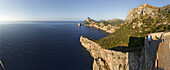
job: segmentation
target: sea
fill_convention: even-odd
[[[79,27],[76,23],[82,23],[82,21],[5,21],[1,21],[0,24],[0,59],[2,62],[6,70],[92,70],[93,58],[91,57],[89,52],[81,45],[80,40],[80,36],[86,36],[96,40],[104,37],[108,35],[106,32],[96,28],[84,26]],[[1,66],[0,70],[2,70]]]

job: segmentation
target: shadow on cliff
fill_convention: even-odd
[[[89,65],[87,65],[89,69],[87,70],[93,70],[93,58],[90,54],[86,49],[86,48],[82,46],[81,48],[81,52],[85,55],[84,56],[83,58],[86,62],[85,66],[87,64]]]
[[[132,37],[132,35],[129,39],[129,41],[128,46],[118,46],[111,49],[109,50],[119,51],[124,53],[129,52],[137,51],[141,51],[144,45],[144,39],[146,38],[142,37]]]
[[[156,68],[161,70],[165,70],[162,68],[156,67],[155,64],[155,60],[157,60],[157,54],[160,42],[162,42],[162,39],[155,36],[156,40],[151,40],[151,44],[149,46],[149,43],[147,39],[144,38],[146,37],[132,37],[132,35],[129,39],[129,41],[128,46],[118,46],[111,49],[111,50],[118,51],[125,53],[126,53],[130,54],[128,56],[129,70],[137,70],[135,69],[139,70],[138,69],[144,70],[147,68],[144,66],[148,65],[145,63],[150,62],[154,64],[149,67],[153,69],[155,69]],[[150,56],[148,57],[153,57],[153,60],[147,59],[145,59],[146,54]],[[158,63],[158,61],[156,65],[160,65]],[[162,35],[161,36],[162,38]]]
[[[142,64],[140,61],[142,50],[144,46],[144,43],[145,37],[132,37],[132,35],[129,39],[129,41],[128,46],[118,46],[111,49],[112,50],[121,52],[126,53],[128,53],[128,58],[129,70],[139,70],[139,69],[141,65],[139,64]],[[140,69],[143,70],[145,69]]]

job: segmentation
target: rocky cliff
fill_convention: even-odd
[[[128,13],[125,21],[127,22],[131,22],[135,19],[137,19],[141,20],[149,17],[155,19],[161,18],[158,20],[166,23],[170,22],[169,21],[168,18],[169,20],[170,6],[170,5],[169,5],[162,7],[155,7],[145,3],[143,4],[142,4],[139,6],[130,10]],[[155,23],[157,23],[156,21]]]
[[[119,19],[115,19],[104,21],[105,20],[97,21],[96,21],[92,19],[89,17],[87,17],[87,18],[83,23],[84,26],[89,26],[93,27],[98,28],[105,31],[109,33],[111,33],[115,32],[115,30],[119,28],[118,25],[115,24],[119,24],[123,22],[124,21]],[[114,24],[116,25],[111,25]]]
[[[125,21],[125,25],[126,23],[134,25],[131,27],[134,28],[139,28],[139,30],[142,34],[143,30],[146,31],[152,31],[150,32],[160,31],[158,32],[166,30],[166,28],[170,28],[170,5],[165,6],[161,7],[155,7],[145,3],[135,8],[131,9],[128,13]]]
[[[155,59],[157,54],[157,50],[159,45],[159,40],[152,41],[156,43],[153,44],[158,46],[156,46],[148,45],[148,42],[146,38],[145,41],[145,47],[142,48],[142,51],[132,51],[124,52],[113,50],[109,50],[101,48],[101,46],[100,46],[91,40],[88,39],[88,38],[81,36],[80,39],[81,44],[84,46],[87,51],[89,51],[89,52],[94,59],[93,62],[93,70],[152,70],[157,67],[155,67],[156,62],[155,64],[156,59]],[[163,33],[152,33],[152,35],[158,36],[160,39],[159,35]],[[170,35],[170,33],[165,34],[168,35]]]
[[[128,46],[129,40],[129,39],[131,36],[136,37],[144,37],[148,32],[152,33],[159,32],[170,31],[170,24],[169,26],[170,22],[169,23],[170,19],[170,5],[169,5],[162,7],[155,7],[147,4],[143,4],[139,6],[131,10],[130,10],[124,23],[120,24],[118,29],[116,29],[114,33],[108,35],[108,36],[98,40],[95,42],[97,43],[102,47],[108,49],[110,49],[117,46]],[[136,44],[135,42],[134,44]]]
[[[83,46],[89,51],[91,55],[94,59],[93,64],[93,70],[127,70],[129,69],[128,60],[128,53],[117,52],[115,51],[103,49],[97,44],[94,42],[90,40],[89,39],[82,36],[81,35],[80,41]]]
[[[126,18],[125,21],[124,21],[120,19],[115,19],[104,21],[106,20],[96,21],[94,20],[89,17],[83,22],[84,27],[85,26],[88,26],[95,27],[110,33],[113,33],[123,25],[129,26],[135,30],[139,31],[139,33],[142,33],[146,31],[155,32],[168,31],[166,30],[170,29],[170,5],[168,5],[161,7],[155,7],[145,3],[143,4],[142,4],[136,7],[137,8],[132,8],[128,13]]]
[[[115,30],[110,32],[112,33],[108,35],[108,36],[98,40],[95,40],[95,42],[92,41],[87,38],[81,37],[80,40],[81,44],[88,50],[94,59],[93,68],[95,70],[103,70],[107,69],[114,70],[152,70],[154,67],[156,54],[154,53],[158,51],[156,50],[151,50],[157,48],[149,48],[151,47],[145,44],[148,44],[147,40],[145,40],[143,39],[147,32],[151,32],[153,33],[157,32],[170,31],[170,5],[169,5],[162,7],[155,7],[145,3],[129,11],[126,20],[122,23],[115,27],[113,26],[111,29]],[[96,21],[89,18],[84,22],[85,27],[86,26],[92,26],[98,28],[101,26],[106,25],[101,23],[101,22]],[[122,50],[128,47],[129,49],[134,51],[128,51],[123,53],[119,51],[108,50],[106,49],[111,49],[118,46],[126,46],[126,47],[119,49]],[[154,45],[159,43],[159,40],[157,40],[155,44]],[[130,38],[134,38],[135,39],[130,39]],[[155,36],[159,36],[161,35],[157,35]],[[109,25],[109,24],[107,25],[108,27]],[[98,23],[100,24],[95,24]],[[109,30],[104,30],[107,31]]]

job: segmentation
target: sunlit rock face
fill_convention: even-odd
[[[83,26],[88,26],[98,28],[105,31],[109,33],[111,33],[115,32],[115,30],[119,28],[117,25],[114,26],[110,24],[106,25],[102,22],[104,20],[98,21],[96,21],[90,18],[90,17],[86,17],[88,18],[84,21],[83,22]],[[112,20],[108,20],[108,21],[117,22],[122,21],[124,20],[117,19],[113,19]]]
[[[156,55],[151,55],[150,51],[151,52],[154,54],[156,54],[157,51],[156,50],[152,51],[149,50],[150,47],[146,44],[148,43],[145,39],[145,44],[142,50],[143,51],[135,52],[128,52],[124,53],[117,51],[109,50],[101,48],[101,46],[90,40],[89,39],[82,36],[80,39],[81,44],[86,48],[94,59],[93,64],[93,70],[152,70],[154,69],[155,57]],[[155,7],[145,3],[135,8],[131,9],[128,13],[126,20],[119,26],[124,25],[131,27],[135,30],[135,28],[138,28],[139,33],[143,33],[145,31],[151,31],[155,27],[157,31],[161,32],[164,28],[161,28],[162,25],[169,27],[170,25],[170,18],[169,20],[170,14],[170,5],[169,5],[162,7]],[[90,18],[87,18],[83,23],[84,26],[88,26],[95,27],[110,33],[114,33],[114,32],[121,27],[118,26],[113,26],[109,24],[107,25],[103,24],[105,23],[100,23]],[[156,36],[160,37],[161,36],[155,33],[150,35],[154,36],[153,37],[153,40],[155,36]],[[149,25],[154,26],[151,28],[149,26]],[[154,43],[157,44],[159,43]],[[140,46],[135,46],[138,47]],[[101,21],[103,21],[102,19]],[[103,45],[102,47],[104,47]],[[97,23],[99,24],[96,24]]]
[[[124,70],[129,70],[128,59],[128,53],[125,53],[114,51],[101,48],[99,45],[92,41],[87,38],[86,38],[82,36],[81,35],[80,41],[82,45],[87,49],[85,50],[88,50],[93,58],[94,58],[93,65],[93,70],[122,70],[126,69]]]
[[[165,16],[169,14],[167,13],[170,13],[170,5],[169,5],[162,7],[155,7],[145,3],[143,4],[142,4],[139,6],[130,10],[127,15],[125,22],[131,22],[135,19],[138,18],[136,19],[141,19],[141,20],[145,18],[151,17],[152,18],[156,18],[160,17],[163,19],[161,20],[166,20],[169,18]],[[163,21],[166,22],[166,23],[170,21]]]

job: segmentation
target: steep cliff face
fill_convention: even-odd
[[[115,32],[115,30],[119,28],[119,26],[115,24],[119,24],[123,22],[124,21],[119,19],[115,19],[104,21],[105,20],[97,21],[96,21],[92,19],[89,17],[87,17],[87,18],[83,23],[84,26],[89,26],[93,27],[98,28],[105,31],[109,33],[111,33]],[[114,24],[116,25],[111,25],[111,23]]]
[[[117,46],[128,46],[130,36],[131,37],[144,37],[148,32],[152,33],[159,32],[170,31],[170,24],[169,26],[170,22],[169,23],[170,19],[170,5],[169,5],[162,7],[155,7],[147,4],[143,4],[139,6],[138,7],[131,10],[128,14],[126,19],[124,23],[120,24],[119,28],[115,30],[115,32],[111,34],[108,35],[108,36],[98,40],[95,42],[97,43],[102,47],[107,48],[105,49],[110,49]],[[136,46],[135,46],[133,47],[138,47]],[[135,42],[134,44],[136,44]]]
[[[93,64],[93,70],[127,70],[129,69],[128,60],[128,53],[117,52],[115,51],[103,49],[97,44],[94,42],[90,40],[89,39],[82,36],[81,35],[80,41],[83,46],[89,51],[91,55],[94,59]]]
[[[162,21],[165,20],[164,22],[168,23],[170,21],[166,19],[170,18],[169,17],[170,9],[170,5],[169,5],[162,7],[155,7],[145,3],[143,4],[142,4],[139,6],[130,10],[127,15],[127,17],[125,21],[127,22],[131,22],[135,19],[137,18],[137,19],[141,20],[145,18],[151,17],[152,18],[162,18],[158,20],[161,20],[159,21],[163,20]]]
[[[141,40],[140,37],[143,37],[149,32],[153,33],[158,32],[169,31],[170,29],[170,5],[169,5],[162,7],[155,7],[147,4],[143,4],[129,11],[126,19],[124,23],[123,23],[118,26],[114,26],[109,29],[114,29],[108,36],[98,40],[95,40],[95,42],[88,40],[88,38],[81,37],[80,40],[82,44],[90,53],[94,59],[93,68],[95,70],[103,70],[107,69],[114,70],[121,70],[119,69],[128,70],[152,70],[154,67],[155,54],[156,50],[152,51],[149,50],[150,47],[147,46],[145,41],[141,38]],[[90,26],[102,29],[104,26],[107,28],[105,28],[102,30],[109,31],[106,26],[113,26],[111,25],[106,25],[104,23],[100,23],[96,21],[89,18],[84,22],[85,27],[86,26]],[[126,46],[130,48],[130,49],[134,49],[137,51],[129,51],[128,53],[124,53],[111,50],[107,50],[105,49],[110,49],[115,47],[117,46]],[[131,40],[130,41],[130,37],[132,37],[139,38],[139,39],[135,40],[134,39],[132,44],[129,44]],[[154,55],[150,55],[150,52],[154,53]],[[140,47],[140,51],[135,49],[139,49]],[[102,26],[102,28],[99,27]],[[145,44],[142,43],[145,42]]]
[[[152,48],[154,47],[149,46],[147,40],[145,40],[145,48],[144,46],[141,52],[135,51],[131,52],[127,52],[123,53],[119,51],[109,50],[101,48],[101,46],[100,46],[94,42],[85,37],[81,36],[80,39],[81,44],[85,47],[88,52],[89,50],[89,52],[94,59],[93,64],[93,70],[152,70],[156,67],[154,67],[156,54],[157,52],[156,48]],[[154,44],[159,44],[159,42],[158,40],[157,43]],[[157,33],[153,34],[156,35],[157,35]],[[170,33],[169,34],[170,36]]]
[[[153,32],[158,31],[156,32],[164,31],[168,29],[170,29],[170,5],[169,5],[162,7],[155,7],[145,3],[135,8],[131,9],[128,13],[126,18],[125,23],[130,24],[131,24],[133,29],[138,28],[138,29],[140,32],[141,33],[145,31],[149,31]]]

